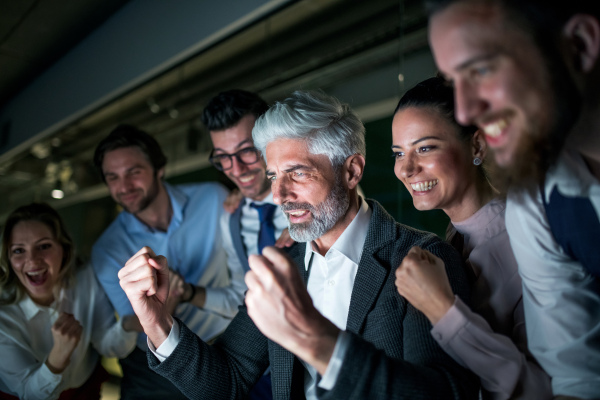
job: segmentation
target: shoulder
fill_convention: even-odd
[[[418,246],[425,249],[442,258],[446,258],[447,255],[457,256],[458,254],[450,245],[431,232],[423,231],[397,222],[385,210],[380,204],[373,200],[366,200],[373,211],[365,245],[366,250],[373,249],[377,249],[382,255],[386,253],[393,263],[400,263],[412,246]]]
[[[227,196],[228,192],[224,185],[217,182],[202,182],[200,183],[191,183],[178,185],[174,185],[168,186],[173,190],[179,191],[185,194],[190,197],[209,197],[224,198]]]

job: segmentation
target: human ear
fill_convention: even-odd
[[[365,164],[365,157],[359,154],[354,154],[346,159],[344,163],[344,175],[347,185],[349,189],[354,189],[358,184],[362,178],[364,170]]]
[[[600,22],[594,16],[587,14],[575,14],[568,20],[563,29],[563,33],[568,41],[569,45],[568,49],[574,63],[574,67],[580,72],[588,73],[595,67],[600,51]]]
[[[156,173],[156,175],[159,180],[163,179],[165,172],[165,168],[163,167],[159,169]]]
[[[483,132],[481,130],[477,130],[473,135],[471,142],[471,152],[472,158],[479,158],[484,161],[487,153],[487,143],[485,140]]]

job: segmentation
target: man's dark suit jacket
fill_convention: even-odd
[[[399,224],[375,201],[367,200],[373,212],[352,294],[346,330],[352,334],[352,344],[345,358],[335,387],[330,391],[319,390],[319,397],[325,399],[477,399],[478,381],[474,375],[460,366],[439,347],[430,334],[431,325],[425,316],[410,305],[396,290],[394,272],[410,248],[416,245],[428,250],[444,260],[453,290],[462,298],[468,298],[468,285],[461,258],[453,248],[434,235]],[[271,368],[274,400],[304,398],[303,383],[304,369],[294,355],[265,337],[249,318],[246,308],[242,307],[222,336],[212,345],[207,345],[181,323],[180,343],[171,355],[161,364],[149,350],[148,359],[151,368],[174,383],[183,393],[192,399],[239,399],[244,397],[270,363]],[[307,276],[304,266],[305,243],[292,247],[290,253],[306,282]]]

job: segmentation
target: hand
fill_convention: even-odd
[[[54,343],[47,359],[46,364],[51,371],[56,374],[62,373],[70,363],[70,358],[80,340],[82,332],[82,325],[76,320],[72,314],[62,312],[51,328],[51,331]]]
[[[231,214],[232,213],[237,209],[240,203],[244,197],[241,192],[237,189],[233,189],[229,194],[225,200],[223,204],[225,211]]]
[[[280,236],[277,240],[275,244],[275,247],[279,248],[290,247],[294,244],[294,240],[290,236],[288,228],[285,228],[282,232]]]
[[[162,256],[156,256],[150,247],[144,247],[130,258],[118,274],[121,286],[125,292],[144,330],[157,349],[168,336],[172,326],[172,319],[167,309],[166,303],[169,290],[169,270],[166,258]]]
[[[251,270],[246,275],[245,279],[248,289],[245,299],[249,315],[262,333],[316,368],[319,373],[324,374],[334,349],[339,333],[339,329],[316,310],[293,261],[283,252],[273,247],[266,247],[263,251],[263,255],[250,255],[249,262]]]
[[[454,295],[450,286],[443,261],[438,257],[428,251],[415,246],[411,248],[396,271],[396,286],[400,295],[404,297],[416,308],[424,314],[430,321],[434,325],[444,316],[454,303]]]

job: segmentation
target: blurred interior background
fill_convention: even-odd
[[[257,92],[270,104],[297,89],[321,89],[352,105],[367,127],[367,168],[361,185],[367,197],[378,199],[395,218],[403,223],[442,234],[448,221],[441,212],[416,212],[407,192],[394,175],[391,154],[391,115],[403,91],[436,71],[427,43],[426,18],[420,1],[403,0],[182,0],[172,1],[158,0],[4,0],[0,7],[0,222],[17,206],[34,201],[47,201],[60,211],[73,235],[81,255],[86,259],[96,238],[119,212],[90,162],[96,143],[120,123],[134,124],[154,135],[168,155],[167,180],[174,183],[208,180],[227,180],[207,163],[211,142],[198,117],[209,98],[222,90],[241,88]]]

